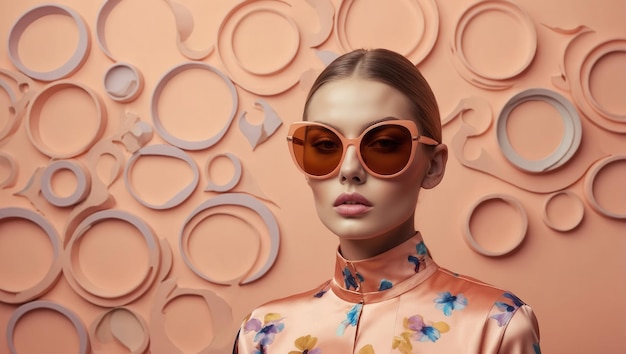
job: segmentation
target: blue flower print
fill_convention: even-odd
[[[387,290],[393,287],[393,283],[388,280],[384,279],[382,279],[380,283],[380,285],[378,290],[381,291]]]
[[[326,294],[326,293],[330,288],[330,280],[323,285],[320,290],[316,293],[314,295],[315,298],[320,298]]]
[[[356,277],[351,273],[348,267],[345,267],[342,272],[344,277],[344,281],[346,289],[350,290],[351,286],[352,288],[353,286],[354,290],[358,290],[359,286],[359,284],[357,284],[356,278],[360,281],[360,282],[364,282],[364,278],[357,272]]]
[[[428,251],[424,242],[422,241],[420,241],[416,246],[416,250],[419,256],[420,255],[428,255]]]
[[[356,304],[347,312],[346,319],[341,322],[336,331],[337,336],[343,336],[348,326],[356,326],[359,320],[360,315],[363,305],[360,303]]]
[[[539,344],[540,343],[533,343],[533,347],[535,354],[541,354],[541,350]]]
[[[414,315],[405,320],[404,324],[405,328],[413,332],[411,336],[413,339],[422,342],[430,341],[435,342],[440,338],[441,334],[446,332],[449,330],[449,326],[444,322],[438,322],[427,325],[423,320],[422,316],[418,315]]]
[[[497,314],[489,317],[497,320],[499,326],[501,327],[506,325],[510,320],[513,316],[516,310],[524,304],[518,297],[510,293],[505,292],[502,296],[512,301],[512,305],[505,302],[498,301],[495,304],[502,313]]]
[[[415,273],[419,272],[420,266],[420,261],[417,257],[410,255],[409,254],[408,259],[409,262],[414,264],[415,265],[414,269]]]
[[[442,310],[445,316],[451,316],[453,310],[462,310],[467,306],[468,302],[467,298],[462,294],[453,295],[447,291],[445,292],[441,292],[438,297],[434,300],[436,308]]]
[[[254,342],[258,344],[257,350],[253,353],[264,353],[266,347],[272,343],[276,334],[280,333],[284,328],[284,323],[282,323],[283,318],[280,314],[274,313],[269,313],[264,316],[263,324],[259,319],[253,318],[247,321],[244,326],[244,333],[248,333],[252,331],[257,332],[254,338]]]

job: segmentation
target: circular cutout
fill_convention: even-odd
[[[144,221],[133,215],[122,211],[109,209],[91,214],[77,226],[66,246],[63,267],[65,277],[76,292],[88,301],[97,305],[107,307],[124,305],[136,299],[145,293],[153,283],[158,271],[161,259],[159,243],[151,229]],[[111,219],[123,221],[129,224],[141,233],[149,252],[147,269],[140,277],[140,281],[124,289],[111,290],[110,287],[106,289],[95,284],[85,273],[80,265],[79,250],[80,244],[87,231],[95,224],[105,221]]]
[[[626,188],[624,182],[626,179],[626,155],[615,155],[601,160],[593,165],[585,177],[584,184],[585,197],[594,210],[601,214],[614,219],[626,219],[626,210],[624,201],[626,200]],[[609,179],[605,177],[604,184],[608,188],[604,188],[605,193],[600,193],[596,187],[596,180],[604,177],[598,177],[602,172],[606,173],[607,171],[618,176],[614,179]],[[602,205],[598,199],[602,199],[602,202],[606,205]]]
[[[231,80],[219,70],[207,64],[194,62],[188,62],[175,67],[163,76],[159,81],[153,93],[151,101],[151,113],[155,129],[162,138],[169,143],[182,149],[189,150],[202,150],[212,146],[222,139],[233,120],[236,114],[238,106],[238,97],[236,89]],[[164,127],[159,114],[158,103],[165,87],[169,81],[182,72],[191,69],[199,69],[208,71],[218,76],[227,86],[231,94],[232,100],[231,112],[224,127],[213,137],[199,141],[190,141],[181,139],[170,134]]]
[[[526,235],[528,224],[528,220],[526,212],[522,204],[516,199],[510,196],[498,194],[494,194],[485,196],[476,202],[469,211],[464,228],[465,239],[470,248],[476,252],[485,256],[495,257],[505,255],[515,250],[523,241]],[[510,228],[510,226],[513,221],[509,218],[495,218],[491,212],[496,211],[506,213],[508,217],[513,213],[517,214],[521,227],[518,233],[512,237],[511,241],[500,241],[500,245],[492,249],[488,246],[481,244],[485,241],[478,242],[475,237],[472,229],[479,229],[480,233],[484,232],[492,234],[502,235],[502,229]],[[485,209],[491,209],[488,228],[484,230],[476,225],[471,225],[474,218],[480,219],[480,214],[486,213]],[[508,208],[503,208],[503,203]],[[494,222],[499,220],[499,224]]]
[[[5,289],[0,289],[0,302],[15,304],[26,302],[40,296],[51,288],[57,281],[61,273],[61,248],[59,235],[50,223],[38,213],[26,209],[18,208],[2,208],[0,211],[0,223],[8,219],[24,219],[33,223],[43,230],[48,237],[52,245],[53,257],[53,261],[44,277],[36,284],[29,288],[17,292]]]
[[[75,328],[79,341],[79,354],[87,354],[89,349],[89,337],[86,329],[78,316],[68,309],[56,303],[48,301],[33,301],[25,304],[17,308],[9,320],[6,333],[8,345],[11,353],[17,353],[14,341],[15,328],[22,317],[36,310],[51,310],[62,315],[70,321]]]
[[[53,162],[44,169],[41,179],[41,192],[48,202],[53,205],[59,207],[68,207],[79,203],[86,198],[90,191],[91,182],[91,178],[87,169],[79,161],[59,160]],[[76,187],[71,195],[64,197],[59,196],[53,191],[52,182],[54,174],[62,170],[69,170],[76,178]]]
[[[65,77],[77,71],[86,59],[90,45],[90,38],[88,29],[82,17],[75,11],[65,6],[52,4],[46,4],[31,9],[24,13],[14,24],[9,32],[8,47],[8,54],[11,61],[20,71],[32,78],[43,81],[54,81]],[[54,70],[46,72],[38,72],[30,69],[24,65],[19,56],[18,48],[20,39],[26,28],[39,19],[49,15],[61,15],[69,17],[73,20],[78,28],[79,34],[79,40],[76,50],[71,58],[64,64],[60,67]]]
[[[17,180],[18,166],[12,156],[6,153],[0,151],[0,166],[6,166],[8,173],[1,172],[0,177],[0,189],[8,188],[13,186]],[[0,167],[4,169],[5,167]]]
[[[580,224],[584,216],[584,206],[582,200],[574,193],[570,191],[560,191],[549,196],[546,200],[544,205],[543,216],[544,223],[552,229],[557,231],[566,232],[574,229]]]
[[[86,86],[66,80],[53,83],[48,85],[34,97],[28,109],[26,126],[28,136],[33,145],[43,154],[52,158],[63,159],[73,157],[82,154],[95,144],[97,140],[101,137],[106,127],[106,114],[105,107],[98,95],[92,90]],[[40,126],[42,107],[45,102],[60,91],[73,89],[86,94],[93,101],[98,123],[97,128],[83,139],[86,143],[72,151],[55,151],[45,143],[40,131]]]
[[[229,191],[236,186],[239,182],[241,178],[242,172],[242,168],[241,161],[234,154],[230,153],[224,153],[222,154],[218,154],[211,157],[206,161],[205,171],[209,171],[211,167],[212,162],[217,158],[224,157],[230,160],[234,168],[234,172],[232,177],[230,181],[222,185],[218,185],[209,179],[208,183],[204,190],[206,191],[225,192]]]
[[[574,106],[564,97],[556,92],[544,89],[530,89],[521,92],[513,96],[505,105],[498,116],[497,125],[497,137],[500,148],[505,157],[514,165],[524,171],[536,173],[550,171],[559,167],[566,163],[576,152],[580,144],[582,137],[582,128],[579,116]],[[540,160],[530,160],[526,159],[517,153],[509,140],[507,128],[508,120],[512,111],[518,106],[528,101],[542,101],[551,105],[559,112],[562,119],[563,119],[564,131],[562,140],[552,154]]]
[[[120,102],[129,102],[137,98],[140,94],[143,88],[143,77],[136,67],[126,63],[116,63],[105,72],[104,79],[104,87],[107,94],[113,100]]]
[[[466,10],[459,20],[456,27],[452,49],[454,56],[456,69],[466,81],[483,88],[488,89],[504,89],[510,87],[511,85],[502,81],[517,77],[527,69],[533,61],[536,54],[537,44],[537,36],[535,28],[531,18],[521,8],[509,1],[494,0],[477,3]],[[501,72],[487,73],[480,69],[468,59],[463,47],[464,43],[464,36],[470,27],[476,25],[477,17],[492,13],[499,13],[505,16],[507,20],[497,22],[500,24],[509,25],[513,23],[521,25],[529,38],[527,54],[518,67],[506,72]],[[497,41],[501,42],[505,40],[501,38]]]
[[[278,11],[268,8],[258,8],[246,13],[238,19],[234,25],[231,41],[234,57],[241,68],[254,75],[268,75],[276,73],[289,65],[297,55],[300,44],[300,38],[298,28],[293,19]],[[239,38],[245,39],[254,38],[254,45],[246,45],[240,44]],[[253,22],[252,17],[259,17],[263,19],[262,25],[247,24]],[[278,62],[272,62],[278,59],[283,59]],[[259,47],[265,50],[258,51]],[[280,39],[285,35],[289,37]]]

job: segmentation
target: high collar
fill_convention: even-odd
[[[335,272],[331,287],[335,294],[346,301],[354,302],[369,303],[381,301],[398,296],[411,289],[427,279],[436,271],[438,267],[431,258],[419,231],[413,237],[399,245],[385,252],[371,258],[355,261],[345,260],[337,250]]]

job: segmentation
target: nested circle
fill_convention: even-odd
[[[14,342],[14,336],[16,327],[21,318],[34,311],[41,310],[50,310],[60,314],[69,320],[75,328],[79,341],[79,353],[83,354],[87,354],[89,349],[89,337],[86,329],[78,316],[70,310],[55,302],[41,300],[27,303],[17,308],[9,320],[6,331],[8,346],[12,354],[18,353]]]
[[[226,133],[236,114],[238,106],[238,97],[236,89],[231,80],[219,70],[207,64],[196,62],[187,62],[173,68],[169,71],[161,78],[156,86],[151,99],[151,113],[155,129],[162,138],[169,143],[182,149],[189,150],[202,150],[212,146],[218,142]],[[225,83],[228,88],[232,98],[231,112],[224,127],[214,136],[204,140],[196,141],[185,140],[174,136],[166,130],[161,121],[158,104],[164,89],[169,81],[181,73],[191,69],[199,69],[208,71],[216,75]]]
[[[458,59],[467,70],[479,79],[496,80],[504,80],[516,77],[527,69],[530,65],[535,57],[537,46],[537,34],[532,20],[526,12],[512,2],[499,0],[489,1],[480,2],[472,6],[465,11],[459,20],[456,27],[453,45],[454,50]],[[479,17],[491,12],[499,12],[514,19],[523,27],[529,38],[528,51],[520,66],[511,70],[507,73],[501,74],[491,74],[483,72],[468,60],[463,47],[464,35],[470,25]]]
[[[26,126],[28,136],[33,145],[42,153],[47,156],[58,159],[70,158],[81,154],[88,150],[102,135],[106,127],[107,118],[105,106],[96,92],[84,85],[67,80],[61,80],[48,85],[34,97],[28,109]],[[61,90],[78,90],[85,93],[93,102],[98,125],[94,131],[88,134],[84,145],[72,151],[55,151],[44,142],[40,131],[41,112],[44,103]]]
[[[607,207],[600,204],[596,195],[597,192],[595,188],[596,180],[602,171],[612,168],[615,170],[621,165],[622,169],[617,171],[620,176],[626,176],[626,155],[614,155],[601,160],[592,166],[586,176],[584,182],[584,187],[585,197],[594,210],[601,214],[614,219],[626,219],[626,208],[623,207],[626,196],[626,188],[624,184],[624,179],[618,177],[619,181],[617,187],[611,189],[610,197],[616,201],[613,204],[622,206],[621,210],[611,210],[611,207]]]
[[[64,275],[73,289],[86,300],[101,306],[120,306],[132,301],[143,295],[152,284],[156,277],[160,261],[160,248],[156,237],[149,226],[142,220],[136,216],[123,211],[110,209],[91,214],[77,226],[66,246],[63,265]],[[139,231],[144,240],[149,252],[148,264],[140,281],[125,289],[112,290],[103,288],[95,284],[85,273],[80,265],[79,250],[82,239],[93,225],[108,220],[119,220],[127,223]]]
[[[188,254],[188,238],[189,232],[186,233],[186,229],[190,226],[194,226],[191,222],[200,214],[208,210],[218,206],[225,206],[229,205],[245,207],[258,214],[266,225],[270,238],[270,249],[268,257],[263,266],[255,273],[240,282],[240,284],[247,284],[256,281],[266,273],[271,267],[275,261],[278,253],[280,238],[278,224],[274,216],[271,212],[265,205],[255,198],[243,193],[225,193],[214,197],[206,201],[197,207],[186,219],[182,226],[178,236],[180,253],[185,263],[197,276],[210,282],[218,284],[228,285],[231,283],[218,281],[207,275],[193,263]]]
[[[436,2],[428,0],[408,0],[404,1],[406,9],[400,13],[393,13],[394,9],[398,2],[390,3],[383,7],[375,1],[366,2],[351,0],[341,2],[336,17],[336,32],[339,43],[345,52],[358,48],[386,47],[403,54],[415,64],[419,63],[430,53],[437,39],[439,30],[439,16]],[[350,38],[350,32],[361,34],[361,39]],[[390,32],[398,34],[392,37],[379,35]],[[356,22],[362,19],[362,27]],[[360,10],[353,7],[359,4]],[[350,31],[351,26],[354,29],[359,30]],[[371,8],[366,7],[371,4]],[[374,8],[376,12],[372,12]]]
[[[87,57],[90,45],[90,38],[88,29],[85,22],[79,14],[70,8],[65,6],[53,4],[47,4],[32,8],[23,14],[13,25],[9,33],[8,44],[8,54],[11,61],[20,71],[32,78],[44,81],[54,81],[65,77],[75,72],[83,64]],[[64,64],[58,68],[47,72],[40,72],[32,70],[25,66],[19,57],[18,48],[20,39],[27,27],[37,20],[47,15],[62,15],[72,18],[78,27],[79,35],[79,39],[77,47],[71,58]]]
[[[591,87],[591,76],[592,72],[596,67],[600,61],[611,55],[619,53],[623,55],[626,54],[626,40],[621,39],[619,40],[613,40],[602,43],[597,46],[590,51],[585,58],[581,67],[581,77],[580,77],[583,94],[594,110],[599,114],[605,118],[618,123],[626,124],[626,113],[616,113],[600,104],[593,94]],[[626,76],[623,72],[615,74],[617,78]],[[625,95],[621,94],[621,99],[624,100]]]
[[[0,302],[15,304],[28,301],[38,297],[49,290],[56,282],[61,272],[61,248],[59,235],[52,225],[44,218],[39,214],[31,210],[20,208],[10,207],[0,209],[0,223],[7,220],[14,219],[23,219],[31,222],[43,230],[49,239],[52,246],[53,256],[52,264],[48,267],[48,271],[38,283],[26,289],[19,291],[15,291],[0,289]]]
[[[118,62],[110,67],[105,73],[103,82],[106,93],[112,99],[119,102],[128,102],[133,100],[139,96],[143,88],[143,77],[136,67],[127,63]]]
[[[549,196],[544,203],[543,218],[545,224],[554,230],[564,232],[570,231],[578,226],[584,218],[584,206],[582,200],[574,193],[570,191],[560,191]]]
[[[44,169],[42,176],[41,192],[42,194],[50,204],[60,207],[66,207],[77,204],[86,198],[90,191],[91,182],[91,178],[87,169],[79,161],[62,160],[58,160],[53,162]],[[76,187],[71,195],[64,197],[58,196],[54,191],[52,185],[52,181],[54,174],[62,170],[69,170],[76,178]]]
[[[569,160],[575,153],[579,147],[582,136],[582,128],[579,115],[571,102],[561,95],[553,91],[544,89],[530,89],[521,92],[515,95],[505,104],[498,117],[496,130],[497,134],[498,143],[503,154],[513,165],[525,171],[537,173],[549,171],[558,168]],[[562,140],[552,154],[540,160],[530,160],[526,159],[516,152],[512,145],[508,136],[507,125],[509,117],[514,108],[528,101],[543,101],[551,105],[559,112],[564,124],[564,131]]]
[[[471,208],[468,214],[464,227],[465,240],[472,250],[485,256],[495,257],[505,255],[515,250],[525,240],[528,224],[528,218],[525,210],[522,204],[515,198],[507,195],[497,194],[491,194],[483,197],[476,202]],[[498,250],[488,248],[478,242],[472,232],[472,220],[479,209],[492,202],[503,202],[507,204],[517,213],[520,219],[521,228],[517,234],[513,237],[512,241]],[[501,207],[497,209],[503,210]],[[491,220],[495,220],[492,216]]]
[[[248,12],[235,21],[233,32],[231,36],[231,46],[233,50],[233,55],[240,67],[249,72],[256,75],[268,75],[276,73],[289,65],[296,57],[300,44],[300,37],[298,27],[294,20],[281,12],[271,8],[258,8]],[[264,17],[263,26],[255,26],[247,24],[254,17]],[[240,39],[247,39],[248,43],[239,44]],[[274,63],[266,62],[277,59],[282,60]],[[288,36],[286,40],[279,37],[284,34]],[[271,32],[264,36],[263,31]],[[249,42],[253,37],[254,43]],[[280,48],[286,44],[287,48]]]

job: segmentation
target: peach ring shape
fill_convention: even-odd
[[[600,171],[610,164],[618,162],[626,163],[626,155],[620,154],[622,155],[616,155],[610,156],[595,163],[589,170],[583,182],[584,193],[587,200],[594,210],[603,215],[615,219],[622,220],[626,220],[626,212],[617,212],[609,210],[601,205],[598,201],[595,195],[594,188],[595,180]]]
[[[87,168],[78,161],[61,160],[54,161],[44,169],[41,179],[41,192],[48,202],[53,205],[59,207],[68,207],[79,203],[86,198],[90,191],[91,181],[91,177]],[[54,174],[61,170],[68,170],[77,178],[77,185],[73,193],[65,197],[61,197],[55,194],[52,187],[52,178]]]

